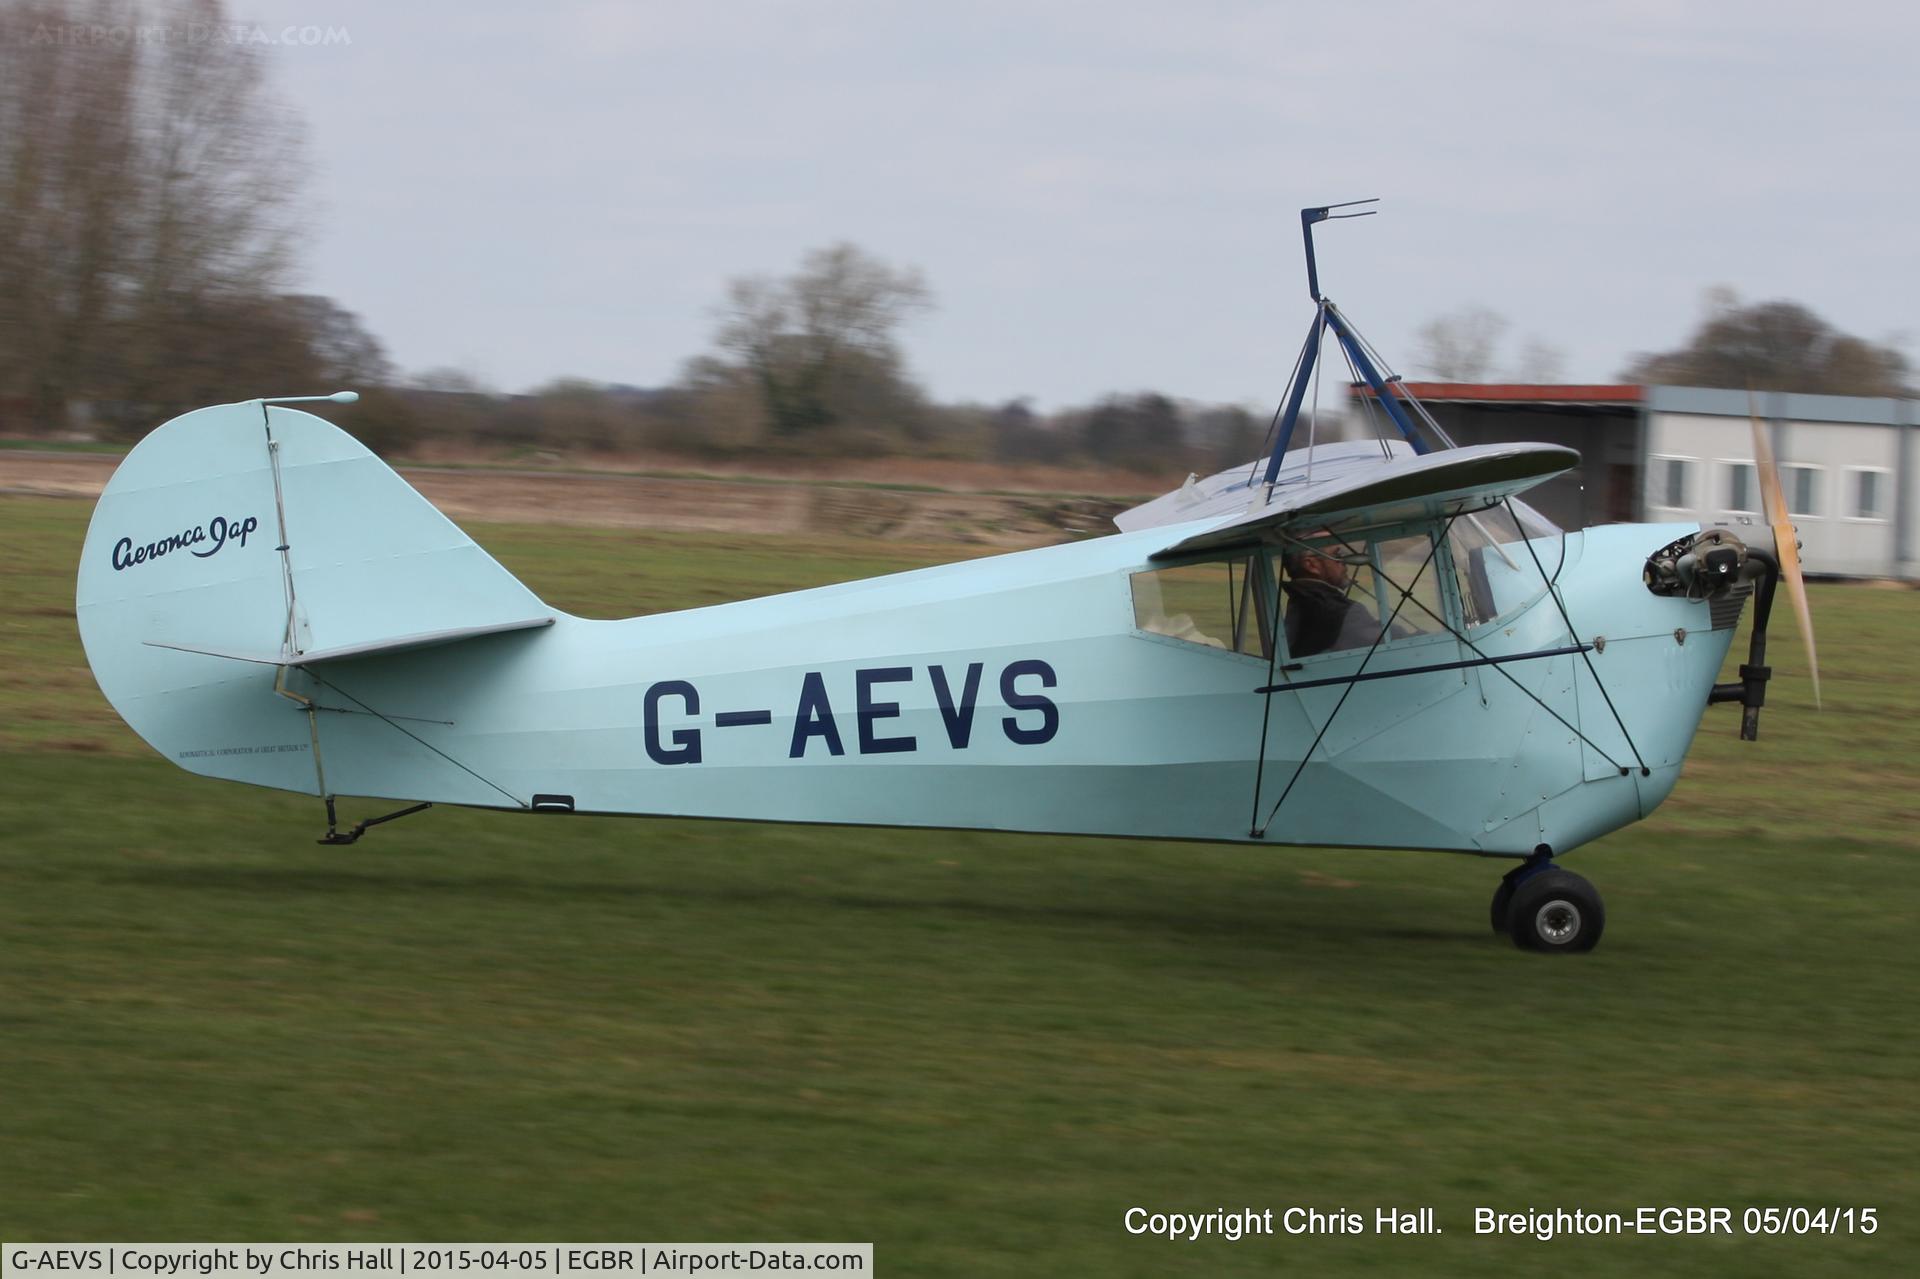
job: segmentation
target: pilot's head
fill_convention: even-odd
[[[1344,591],[1352,582],[1353,568],[1335,557],[1311,550],[1295,549],[1287,552],[1283,558],[1288,575],[1295,580],[1311,578],[1325,582]]]

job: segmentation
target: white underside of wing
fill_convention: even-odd
[[[147,641],[147,646],[274,666],[296,666],[367,657],[455,643],[484,636],[554,625],[555,616],[547,615],[500,623],[425,632],[295,653],[193,645],[175,642]]]
[[[1402,520],[1440,517],[1493,504],[1575,467],[1580,461],[1577,451],[1550,444],[1495,444],[1452,449],[1420,455],[1403,443],[1372,440],[1321,445],[1288,461],[1271,487],[1263,483],[1264,462],[1250,463],[1186,485],[1176,491],[1122,513],[1114,521],[1124,532],[1215,519],[1214,525],[1161,549],[1160,557],[1277,538],[1281,529],[1303,525],[1356,527]]]

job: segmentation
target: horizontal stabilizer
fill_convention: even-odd
[[[550,626],[557,620],[550,615],[493,624],[432,631],[289,654],[279,651],[258,650],[254,651],[171,642],[147,641],[148,646],[273,666],[302,666],[382,655],[402,651],[451,644],[484,636]]]

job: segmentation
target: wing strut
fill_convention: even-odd
[[[1453,670],[1500,665],[1589,652],[1593,646],[1586,644],[1573,644],[1564,646],[1496,656],[1488,656],[1381,671],[1273,684],[1256,689],[1255,693],[1296,692],[1312,688],[1359,683]]]
[[[1432,552],[1405,588],[1383,573],[1376,564],[1375,571],[1400,596],[1382,636],[1377,637],[1353,675],[1293,683],[1275,681],[1275,657],[1270,653],[1268,685],[1255,690],[1267,698],[1262,724],[1261,745],[1256,767],[1254,822],[1249,834],[1254,838],[1263,838],[1265,831],[1325,735],[1353,687],[1359,683],[1402,675],[1429,673],[1440,670],[1487,667],[1504,677],[1532,701],[1625,776],[1632,771],[1505,669],[1511,663],[1555,656],[1579,654],[1585,661],[1631,751],[1642,776],[1649,772],[1619,714],[1591,662],[1591,646],[1578,641],[1564,607],[1560,605],[1563,620],[1568,626],[1571,642],[1568,646],[1507,656],[1489,656],[1463,632],[1454,628],[1447,620],[1411,593],[1433,557]],[[1272,695],[1277,692],[1290,692],[1331,685],[1335,683],[1346,684],[1346,689],[1296,769],[1286,788],[1263,823],[1258,820],[1258,806],[1260,802]],[[1409,601],[1476,655],[1476,660],[1445,663],[1369,675],[1365,673],[1367,664],[1404,604]],[[1558,602],[1557,589],[1534,553],[1535,566]],[[1456,516],[1449,519],[1447,526],[1434,542],[1435,550],[1444,541]],[[1279,635],[1278,596],[1276,590],[1274,633]]]
[[[1249,837],[1263,839],[1266,830],[1301,776],[1356,684],[1349,681],[1332,710],[1296,766],[1283,791],[1264,821],[1259,820],[1258,812],[1264,768],[1266,720],[1263,715],[1262,744],[1256,770],[1256,786],[1254,800],[1254,820]],[[1364,655],[1355,675],[1363,674],[1375,653],[1391,631],[1391,627],[1440,548],[1458,516],[1450,517],[1438,537],[1431,539],[1429,552],[1407,587],[1403,589],[1390,614]],[[1279,589],[1274,590],[1276,618],[1273,651],[1277,652],[1280,636],[1277,624]],[[1271,682],[1266,693],[1269,710],[1273,691]]]

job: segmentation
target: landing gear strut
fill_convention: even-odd
[[[1605,911],[1599,893],[1587,879],[1553,864],[1550,851],[1543,846],[1531,857],[1504,877],[1492,898],[1490,920],[1494,933],[1508,935],[1519,948],[1554,953],[1588,952],[1597,945],[1605,926]]]
[[[432,807],[431,803],[420,803],[398,811],[357,823],[350,830],[343,832],[338,829],[335,807],[335,797],[328,795],[324,799],[327,816],[327,833],[315,842],[324,845],[349,845],[357,842],[370,827],[411,815]]]

